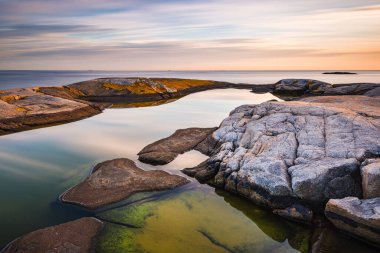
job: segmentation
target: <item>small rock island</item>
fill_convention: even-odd
[[[358,73],[343,71],[336,71],[334,72],[325,72],[322,74],[333,75],[353,75]]]

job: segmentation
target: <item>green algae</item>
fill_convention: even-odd
[[[145,253],[145,252],[141,245],[137,244],[134,238],[136,237],[136,233],[140,233],[134,229],[127,229],[121,226],[112,224],[107,224],[101,233],[98,239],[98,243],[96,247],[96,252],[115,253]]]
[[[122,223],[137,227],[143,227],[147,218],[154,215],[157,208],[155,202],[149,202],[144,204],[138,205],[133,205],[126,208],[119,208],[103,213],[105,214],[98,215],[99,218],[103,219]]]
[[[168,196],[157,200],[136,203],[102,213],[102,217],[117,222],[125,223],[139,227],[135,228],[106,223],[106,229],[99,238],[98,249],[102,252],[214,252],[269,252],[283,246],[288,251],[295,251],[308,252],[309,232],[302,233],[304,227],[293,225],[274,216],[243,199],[230,195],[221,196],[215,193],[214,189],[207,187],[193,189]],[[296,249],[288,242],[295,231],[300,238],[296,238],[293,243]]]

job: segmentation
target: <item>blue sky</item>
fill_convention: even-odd
[[[73,1],[23,0],[6,1],[0,0],[0,69],[74,69],[133,70],[170,70],[284,69],[380,69],[380,1],[368,0],[308,0],[265,0],[208,1],[160,0],[156,1],[80,0]]]

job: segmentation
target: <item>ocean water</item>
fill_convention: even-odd
[[[58,86],[91,79],[103,77],[164,77],[201,79],[223,81],[237,83],[262,84],[275,83],[281,79],[290,78],[303,78],[314,79],[332,83],[352,83],[363,82],[380,83],[380,71],[354,71],[358,75],[327,75],[321,74],[325,71],[0,71],[0,89],[8,89],[20,87],[49,86]]]
[[[283,252],[310,252],[312,248],[320,248],[322,252],[378,252],[374,248],[355,240],[349,238],[332,228],[320,229],[300,225],[280,218],[242,198],[200,183],[193,179],[189,185],[172,191],[167,191],[147,202],[126,203],[111,210],[91,213],[70,205],[61,204],[58,200],[59,195],[85,178],[93,166],[102,161],[122,157],[134,160],[138,166],[146,170],[162,169],[170,173],[185,176],[179,171],[183,168],[194,166],[208,158],[196,151],[191,151],[179,156],[172,162],[164,166],[151,166],[137,161],[137,154],[145,145],[169,135],[179,128],[196,127],[216,127],[236,107],[243,104],[256,104],[276,98],[271,94],[255,94],[245,90],[225,89],[208,91],[192,94],[173,102],[157,106],[134,108],[117,108],[107,109],[103,113],[80,121],[7,135],[0,137],[0,248],[17,237],[34,230],[86,216],[94,216],[113,221],[134,224],[139,227],[134,229],[107,222],[97,245],[99,252]],[[94,73],[90,75],[57,72],[55,79],[53,72],[27,73],[21,86],[21,78],[14,72],[8,83],[18,87],[45,83],[48,74],[54,82],[46,85],[59,85],[102,76]],[[248,73],[242,76],[235,73],[223,80],[224,73],[200,73],[191,72],[193,76],[175,76],[227,81],[244,82],[250,78]],[[142,76],[142,72],[134,72],[131,76]],[[162,72],[153,72],[164,77]]]

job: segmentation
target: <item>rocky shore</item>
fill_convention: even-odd
[[[221,189],[244,197],[256,204],[268,208],[275,214],[294,221],[321,226],[324,216],[336,227],[350,235],[380,247],[380,108],[380,86],[376,84],[350,84],[334,85],[314,80],[294,79],[281,80],[275,84],[246,86],[220,82],[197,80],[151,78],[102,78],[66,86],[0,91],[0,135],[46,125],[68,122],[95,115],[113,103],[137,103],[175,99],[197,91],[221,88],[248,88],[256,92],[270,92],[289,101],[284,102],[270,101],[256,105],[243,105],[233,110],[227,118],[217,128],[196,128],[180,129],[168,137],[148,145],[139,152],[139,161],[155,165],[162,165],[173,161],[177,155],[194,149],[210,157],[194,168],[183,168],[183,173]],[[139,168],[130,159],[120,158],[97,164],[85,180],[62,194],[60,199],[64,202],[94,210],[123,200],[138,192],[155,191],[175,188],[188,183],[186,178],[159,170],[145,171]],[[11,242],[0,252],[91,252],[93,243],[102,227],[102,222],[92,218],[83,218],[78,220],[32,232]]]
[[[364,96],[315,96],[287,102],[268,102],[257,105],[244,105],[235,109],[221,124],[218,129],[206,138],[209,148],[199,150],[210,156],[208,160],[193,168],[185,168],[183,172],[198,179],[242,196],[259,205],[272,209],[274,213],[286,218],[305,223],[314,223],[324,214],[326,202],[347,197],[366,198],[379,198],[379,165],[377,157],[380,157],[380,98]],[[380,216],[376,214],[372,218],[376,232],[379,228]],[[380,245],[380,240],[367,238],[364,233],[355,235]],[[378,201],[374,201],[372,210],[378,210]],[[154,157],[150,156],[150,163],[154,165]],[[362,215],[360,210],[352,216]]]
[[[273,84],[258,85],[252,84],[238,84],[206,80],[181,79],[169,78],[136,78],[102,78],[81,82],[59,87],[45,87],[25,88],[9,90],[0,90],[0,135],[51,125],[64,123],[78,120],[98,114],[104,109],[111,106],[122,107],[129,107],[158,105],[175,100],[192,93],[213,89],[235,88],[240,89],[250,89],[254,92],[261,93],[269,92],[285,100],[292,100],[307,96],[346,95],[380,96],[380,84],[364,83],[342,84],[334,85],[316,80],[302,79],[285,79]]]
[[[60,87],[44,87],[26,88],[7,90],[0,90],[0,135],[51,125],[64,123],[78,120],[98,114],[104,109],[113,105],[120,107],[150,106],[156,104],[160,104],[177,99],[192,93],[213,89],[233,88],[244,89],[250,89],[254,85],[237,84],[205,80],[158,78],[139,78],[101,78],[72,84]]]

